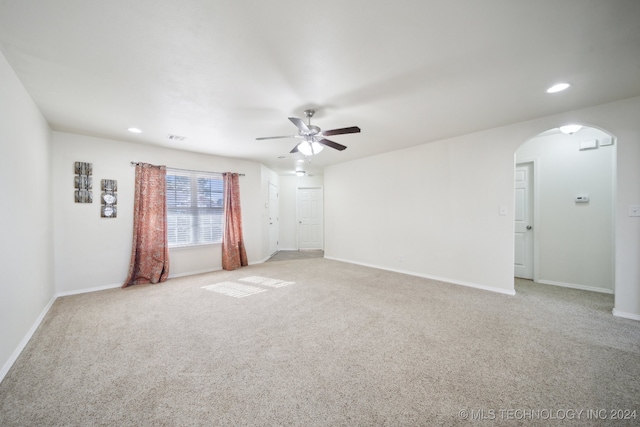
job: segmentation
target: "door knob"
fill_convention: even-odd
[[[532,228],[532,226],[528,225],[526,227],[527,230],[531,230]]]

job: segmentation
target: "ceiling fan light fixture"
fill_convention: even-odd
[[[584,126],[581,125],[572,124],[568,125],[560,126],[559,129],[562,133],[569,135],[571,135],[578,131]]]
[[[301,177],[305,176],[305,174],[306,172],[301,170],[297,170],[296,172],[295,170],[295,174],[299,177]]]
[[[323,150],[323,146],[317,142],[313,141],[304,141],[299,144],[298,149],[299,152],[306,156],[311,156],[319,153]]]

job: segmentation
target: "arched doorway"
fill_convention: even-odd
[[[614,226],[616,145],[614,136],[596,128],[585,126],[571,133],[562,133],[559,128],[551,129],[532,138],[516,150],[515,213],[515,255],[514,276],[523,277],[530,271],[530,277],[524,277],[540,283],[608,293],[614,293]],[[526,265],[530,270],[524,269],[519,264]]]

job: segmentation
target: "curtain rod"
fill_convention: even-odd
[[[183,171],[201,173],[221,173],[221,172],[201,171],[197,170],[185,169],[176,168],[172,167],[167,167],[170,169],[178,170]],[[130,162],[132,166],[138,165],[141,162],[136,162],[132,161]],[[243,173],[238,173],[238,176],[245,176],[245,174]]]

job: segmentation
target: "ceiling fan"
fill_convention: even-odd
[[[294,147],[290,153],[300,152],[306,156],[317,154],[323,149],[324,145],[342,151],[348,147],[325,138],[329,136],[353,133],[358,133],[361,131],[359,127],[355,126],[344,128],[323,131],[317,126],[310,124],[311,117],[315,114],[315,110],[311,109],[307,109],[303,112],[308,121],[307,125],[301,118],[289,117],[289,119],[298,129],[298,134],[289,136],[260,137],[255,140],[260,140],[286,138],[299,138],[304,139]]]

